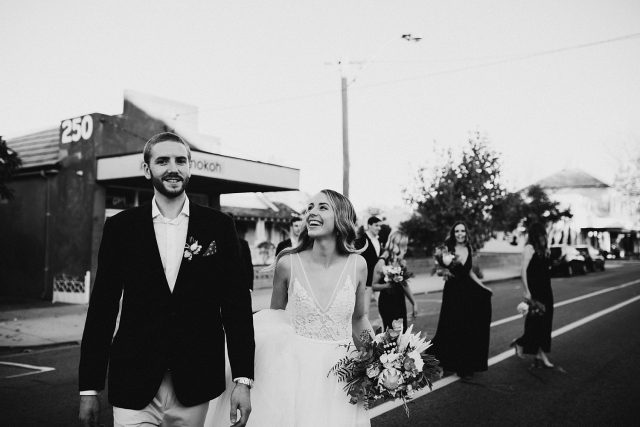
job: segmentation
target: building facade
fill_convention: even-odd
[[[640,199],[627,196],[608,184],[579,169],[565,169],[535,183],[545,190],[551,199],[559,202],[562,209],[570,209],[572,217],[560,221],[552,226],[551,239],[557,243],[588,244],[613,256],[622,258],[637,257],[640,252]]]
[[[171,119],[177,111],[185,111],[185,105],[135,93],[125,93],[123,114],[111,116],[98,113],[62,120],[59,127],[8,140],[8,144],[21,158],[24,163],[10,184],[15,191],[15,201],[0,203],[0,295],[57,300],[56,292],[78,293],[78,299],[86,299],[96,268],[98,251],[105,219],[121,210],[139,205],[153,198],[152,186],[143,176],[141,151],[147,139],[157,133],[169,130],[180,134],[192,147],[191,176],[188,194],[192,201],[220,209],[220,194],[232,193],[298,190],[299,169],[251,160],[221,153],[217,139],[198,134],[192,121],[188,127],[177,126]]]

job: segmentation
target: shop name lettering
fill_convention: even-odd
[[[213,173],[222,173],[222,164],[217,162],[213,162],[204,160],[194,160],[192,159],[190,163],[191,169]],[[140,169],[143,170],[143,166],[144,162],[140,162]]]

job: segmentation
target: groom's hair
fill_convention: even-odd
[[[178,135],[171,132],[162,132],[151,137],[145,144],[143,150],[143,154],[144,162],[148,164],[151,158],[151,150],[153,146],[161,142],[170,141],[181,143],[185,146],[187,152],[188,160],[191,161],[191,152],[190,147],[187,142]]]

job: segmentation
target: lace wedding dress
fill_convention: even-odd
[[[362,405],[350,405],[343,383],[339,383],[333,374],[328,375],[330,368],[349,351],[344,345],[352,342],[352,316],[355,303],[355,286],[356,257],[352,255],[348,259],[331,295],[325,303],[317,299],[309,282],[301,259],[297,253],[283,258],[284,262],[291,262],[291,276],[286,310],[263,310],[254,315],[256,349],[255,358],[255,382],[251,394],[252,410],[248,425],[254,427],[286,426],[293,427],[353,427],[370,426],[369,417]],[[232,386],[229,369],[227,365],[227,390],[223,395],[211,402],[205,426],[210,427],[229,426],[229,399]]]

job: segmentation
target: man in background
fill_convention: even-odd
[[[299,241],[299,237],[304,225],[301,216],[295,215],[291,217],[290,223],[289,238],[282,241],[277,245],[276,252],[276,257],[283,249],[291,247],[297,247]]]
[[[381,221],[377,216],[371,216],[367,221],[367,227],[365,231],[356,241],[356,246],[358,249],[367,248],[361,254],[366,260],[368,272],[367,277],[365,298],[366,304],[365,303],[367,314],[368,314],[371,300],[373,296],[372,287],[371,289],[373,278],[373,271],[381,252],[381,246],[378,237],[380,231]]]

